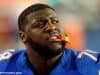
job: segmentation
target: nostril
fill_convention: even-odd
[[[47,31],[51,32],[52,31],[57,30],[57,29],[54,25],[52,26],[49,25],[45,26],[44,30]]]
[[[52,30],[47,28],[45,28],[44,31],[50,33],[52,32]]]

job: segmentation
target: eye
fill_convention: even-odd
[[[53,24],[58,24],[59,22],[59,20],[55,18],[52,18],[51,21]]]
[[[59,21],[57,20],[52,20],[52,23],[55,24],[59,23]]]
[[[45,27],[45,26],[47,22],[46,20],[37,20],[34,24],[33,22],[33,27],[36,27],[41,28]]]
[[[39,20],[37,23],[37,25],[41,28],[45,27],[45,26],[47,22],[47,20]]]

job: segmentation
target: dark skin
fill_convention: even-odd
[[[32,68],[34,68],[36,72],[36,75],[40,75],[38,74],[43,73],[43,75],[47,75],[55,65],[62,55],[63,49],[65,45],[65,41],[63,41],[57,38],[60,36],[65,34],[64,33],[62,30],[62,28],[60,24],[56,14],[53,10],[49,8],[44,8],[46,9],[39,10],[35,12],[31,13],[30,14],[26,16],[26,18],[28,22],[26,25],[25,29],[26,30],[22,32],[21,30],[19,33],[20,37],[23,43],[24,43],[27,50],[27,53],[30,64],[31,62]]]

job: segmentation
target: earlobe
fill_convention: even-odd
[[[27,40],[27,34],[26,36],[25,32],[19,32],[19,36],[23,43],[25,43]]]

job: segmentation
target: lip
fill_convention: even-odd
[[[54,42],[58,42],[63,40],[59,39],[60,35],[61,34],[56,33],[55,34],[51,34],[49,38],[49,41]]]

